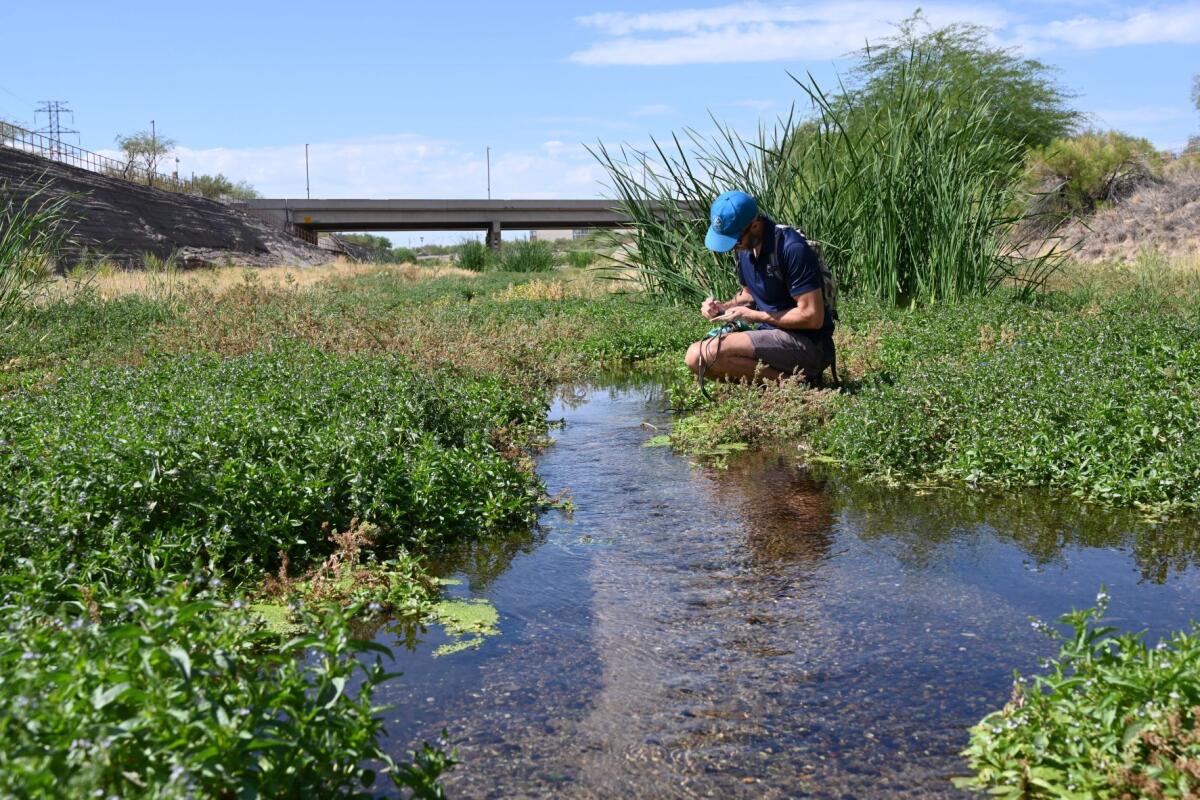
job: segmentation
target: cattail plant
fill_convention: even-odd
[[[1020,159],[1011,144],[997,136],[995,121],[987,103],[952,103],[948,84],[931,79],[926,57],[914,51],[908,68],[897,70],[886,104],[865,105],[844,87],[838,95],[826,95],[811,77],[795,80],[812,106],[813,116],[801,119],[794,110],[772,126],[761,126],[754,139],[744,139],[714,119],[715,133],[707,137],[689,129],[666,145],[655,140],[652,153],[599,146],[592,152],[607,170],[617,204],[633,221],[634,238],[618,259],[649,291],[676,302],[694,301],[707,295],[730,296],[737,288],[732,256],[712,254],[703,244],[711,201],[722,192],[736,187],[756,197],[762,210],[779,222],[799,227],[820,247],[843,290],[897,303],[950,301],[1009,285],[1026,294],[1038,289],[1061,262],[1062,254],[1054,249],[1031,258],[1021,256],[1027,243],[1018,239]]]
[[[9,323],[27,309],[38,287],[44,283],[52,273],[55,257],[66,236],[65,222],[67,197],[48,199],[43,190],[34,191],[21,200],[9,186],[0,186],[0,324]]]

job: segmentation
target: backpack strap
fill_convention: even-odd
[[[834,322],[838,321],[837,302],[837,287],[835,279],[824,261],[818,244],[808,239],[802,230],[788,226],[776,223],[776,241],[769,260],[771,265],[777,269],[781,266],[783,245],[786,238],[786,231],[792,231],[798,234],[816,256],[818,267],[822,280],[822,297],[826,312]]]

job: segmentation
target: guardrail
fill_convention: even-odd
[[[191,187],[191,182],[102,155],[52,138],[7,122],[0,121],[0,146],[36,155],[45,158],[112,177],[178,192],[188,192]]]

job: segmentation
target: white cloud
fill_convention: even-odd
[[[675,113],[675,107],[665,104],[648,104],[639,107],[632,112],[632,115],[641,117],[650,116],[660,116]]]
[[[777,105],[776,101],[768,99],[744,99],[734,103],[736,107],[746,108],[760,112],[764,112],[775,108]]]
[[[1033,26],[1025,24],[1014,29],[1018,38],[1027,42],[1030,49],[1047,49],[1054,46],[1063,46],[1081,49],[1095,49],[1131,45],[1158,44],[1185,44],[1200,43],[1200,4],[1191,2],[1171,5],[1147,6],[1110,12],[1107,16],[1080,16]]]
[[[894,23],[913,14],[912,0],[852,0],[842,3],[815,3],[772,6],[757,2],[744,2],[712,7],[659,12],[608,12],[579,17],[577,23],[595,30],[604,38],[569,56],[570,61],[593,66],[624,65],[656,66],[698,63],[728,63],[836,58],[894,33]],[[1200,3],[1149,4],[1136,7],[1097,2],[1080,16],[1029,23],[994,4],[939,3],[921,6],[923,15],[935,28],[955,22],[977,24],[996,29],[1007,42],[1029,53],[1061,46],[1088,49],[1139,44],[1200,42]],[[1067,13],[1077,3],[1061,0],[1050,4]]]
[[[311,144],[309,148],[312,197],[327,198],[462,198],[485,197],[487,189],[487,164],[483,148],[469,150],[460,143],[405,135]],[[603,171],[582,146],[549,140],[536,149],[514,152],[491,149],[491,184],[493,198],[594,198],[602,196]],[[304,197],[305,188],[304,144],[274,147],[235,149],[226,148],[196,149],[181,147],[159,167],[165,171],[174,167],[173,155],[179,155],[182,175],[223,173],[232,180],[246,180],[267,197]]]
[[[913,14],[913,4],[905,0],[859,0],[850,2],[773,6],[752,2],[701,9],[688,9],[668,12],[596,14],[579,18],[578,22],[609,37],[569,56],[570,60],[587,65],[672,65],[692,63],[721,63],[838,57],[894,32],[892,24]],[[987,5],[939,4],[922,7],[924,16],[935,26],[964,21],[996,27],[1009,23],[1011,17],[1003,10]]]

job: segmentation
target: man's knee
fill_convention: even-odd
[[[697,373],[700,369],[702,341],[692,343],[689,347],[685,356],[685,361],[688,367],[692,372]]]

